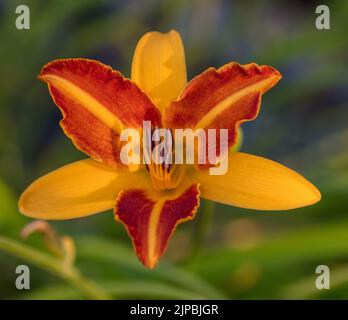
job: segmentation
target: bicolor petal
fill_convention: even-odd
[[[149,185],[150,181],[145,171],[131,172],[124,170],[114,170],[103,164],[91,159],[86,159],[69,164],[47,174],[33,182],[22,194],[19,200],[19,210],[25,215],[33,218],[42,219],[52,219],[56,220],[77,218],[87,216],[107,210],[112,209],[118,194],[122,189],[127,188],[135,184],[141,186]]]
[[[229,161],[228,172],[224,175],[210,175],[208,170],[201,171],[193,170],[189,173],[193,182],[201,184],[201,196],[210,200],[226,204],[244,208],[260,210],[287,210],[302,207],[316,203],[321,199],[321,195],[318,189],[301,175],[290,169],[276,162],[260,157],[248,154],[237,152],[229,153]]]
[[[39,77],[48,84],[52,98],[63,114],[63,118],[60,123],[65,133],[70,137],[77,148],[83,151],[97,161],[101,161],[112,167],[117,167],[120,163],[119,159],[121,146],[119,139],[120,132],[124,128],[141,128],[144,120],[149,120],[154,125],[160,125],[160,113],[150,100],[136,85],[108,66],[96,61],[85,59],[65,59],[54,61],[46,65],[42,70]]]
[[[184,49],[180,34],[174,30],[167,33],[153,32],[146,33],[139,41],[136,47],[133,58],[131,78],[153,101],[161,110],[172,101],[176,99],[186,84],[187,80],[186,73],[186,67]]]
[[[237,129],[243,122],[252,120],[256,118],[258,114],[261,100],[261,95],[275,85],[281,77],[280,72],[269,66],[259,66],[256,64],[240,65],[237,63],[231,62],[218,69],[210,68],[190,81],[180,96],[178,100],[171,103],[165,110],[163,117],[163,121],[165,126],[173,128],[178,128],[209,129],[217,129],[217,134],[216,145],[211,145],[211,140],[209,147],[207,141],[206,150],[210,147],[216,149],[218,158],[224,155],[231,146],[237,142]],[[220,140],[219,129],[228,129],[228,145],[221,145]]]
[[[155,192],[151,187],[145,188],[135,187],[122,191],[117,199],[115,210],[115,218],[124,224],[132,240],[137,255],[141,262],[147,267],[152,268],[156,265],[158,260],[164,253],[169,239],[173,233],[178,224],[194,218],[199,204],[199,186],[196,184],[183,184],[173,192],[166,191],[161,193]]]

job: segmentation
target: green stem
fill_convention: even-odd
[[[194,257],[198,255],[201,251],[208,234],[209,234],[211,223],[213,216],[215,208],[215,203],[211,201],[206,200],[203,204],[202,208],[199,212],[198,220],[193,235],[193,245],[191,255],[191,257]]]
[[[87,297],[93,299],[112,299],[107,292],[106,292],[96,284],[90,280],[84,278],[76,267],[64,265],[63,261],[48,255],[38,250],[22,244],[16,241],[0,235],[0,250],[31,263],[61,278],[82,292]]]

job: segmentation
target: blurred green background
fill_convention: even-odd
[[[253,299],[298,298],[303,299],[348,298],[348,104],[347,74],[348,42],[348,1],[325,1],[331,11],[331,30],[316,30],[315,25],[315,7],[323,1],[230,1],[208,0],[198,1],[166,0],[162,1],[66,0],[18,1],[0,0],[0,292],[0,299],[93,298],[97,289],[115,298],[174,298],[183,299],[202,298]],[[319,204],[307,208],[283,212],[257,212],[204,202],[195,220],[180,226],[171,241],[166,254],[154,271],[147,270],[137,261],[123,226],[114,222],[112,212],[70,221],[52,222],[51,226],[60,234],[72,236],[76,243],[76,267],[72,273],[62,271],[61,261],[48,251],[41,236],[36,234],[25,240],[19,237],[20,230],[31,220],[20,215],[16,204],[19,195],[30,182],[45,173],[86,156],[75,149],[58,125],[60,113],[51,100],[46,86],[35,78],[43,65],[56,58],[81,57],[97,59],[129,76],[133,50],[140,35],[152,30],[165,32],[173,28],[180,32],[184,40],[189,79],[211,66],[219,67],[229,61],[267,63],[281,71],[283,78],[277,86],[264,96],[261,113],[256,121],[244,125],[243,151],[274,159],[302,173],[321,190],[323,198]],[[24,263],[31,268],[31,289],[18,291],[15,286],[15,267]],[[31,30],[15,29],[15,7],[20,4],[27,4],[31,11]],[[315,289],[315,267],[322,264],[329,266],[331,271],[331,290]]]

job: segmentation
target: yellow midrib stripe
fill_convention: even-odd
[[[55,75],[45,75],[41,77],[52,85],[58,89],[62,91],[68,96],[73,97],[76,101],[95,116],[106,125],[116,132],[120,133],[123,128],[122,124],[116,116],[89,94],[76,85],[65,79]]]
[[[226,98],[220,102],[201,118],[195,127],[195,129],[207,127],[212,120],[219,114],[224,111],[227,107],[231,106],[233,103],[237,101],[245,95],[253,91],[257,91],[264,86],[266,86],[270,83],[274,81],[274,77],[270,77],[270,78],[263,80],[252,85],[246,87],[239,91],[234,93]]]
[[[148,230],[148,258],[151,265],[155,262],[156,258],[155,253],[156,242],[157,234],[156,236],[160,216],[165,202],[165,199],[157,201],[154,206],[150,215]]]

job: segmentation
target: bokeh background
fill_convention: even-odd
[[[5,299],[76,299],[94,298],[89,287],[94,286],[116,298],[190,299],[194,298],[261,299],[299,299],[348,298],[348,101],[347,77],[348,41],[348,1],[233,1],[211,0],[196,1],[168,0],[161,1],[67,0],[0,0],[0,298]],[[60,113],[51,100],[46,86],[35,78],[43,64],[57,58],[82,57],[97,59],[129,75],[133,50],[140,36],[150,30],[167,31],[173,28],[180,32],[184,40],[189,79],[211,66],[219,67],[229,61],[244,63],[270,64],[282,72],[283,78],[277,86],[264,96],[261,114],[256,121],[244,125],[243,151],[274,159],[302,173],[322,191],[322,202],[311,207],[285,212],[260,212],[204,202],[195,220],[180,226],[171,241],[167,252],[155,271],[146,270],[137,260],[123,226],[114,222],[112,211],[82,219],[50,223],[59,235],[70,235],[76,243],[76,263],[73,275],[63,272],[61,261],[48,250],[41,235],[35,234],[26,239],[19,238],[20,230],[32,220],[20,215],[17,208],[18,196],[30,182],[45,173],[86,156],[75,149],[58,125]],[[315,7],[325,2],[331,10],[331,30],[316,30],[315,25]],[[31,289],[18,291],[15,287],[15,267],[20,264],[29,265],[31,272]],[[20,4],[27,4],[31,11],[31,30],[15,29],[15,7]],[[323,264],[331,269],[331,289],[322,291],[315,289],[316,267]]]

